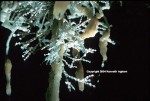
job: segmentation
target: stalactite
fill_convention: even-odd
[[[11,73],[12,65],[11,61],[8,57],[8,55],[5,60],[5,68],[6,82],[6,94],[10,96],[11,94]]]
[[[107,29],[103,34],[101,38],[99,39],[99,43],[100,53],[102,56],[103,62],[102,60],[102,65],[100,66],[104,67],[104,62],[107,61],[107,48],[108,42],[110,35],[110,29]]]
[[[63,60],[64,49],[64,45],[62,45],[64,44],[60,45],[60,50],[58,54],[59,54],[60,58],[60,59],[59,63],[56,62],[52,63],[51,67],[52,67],[50,72],[49,75],[49,81],[48,79],[49,83],[49,87],[47,88],[46,97],[46,101],[59,101],[59,93],[60,81],[62,77],[63,65],[62,58]]]
[[[77,66],[77,68],[75,74],[77,78],[81,80],[84,79],[84,69],[81,61],[77,61],[76,63],[75,61],[75,66]],[[77,51],[79,50],[73,49],[72,53],[73,57],[77,56],[78,60],[80,57],[80,52]],[[80,82],[78,82],[78,86],[80,91],[83,91],[84,89],[84,83]]]
[[[56,1],[54,7],[54,11],[53,12],[54,18],[58,19],[56,20],[60,20],[64,17],[64,13],[65,13],[70,2],[71,1]]]
[[[98,32],[98,28],[99,22],[97,18],[96,17],[92,17],[84,33],[82,35],[81,33],[81,38],[86,39],[87,38],[94,37],[97,32]]]

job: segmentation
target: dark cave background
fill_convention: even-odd
[[[99,53],[98,42],[100,35],[97,34],[94,38],[90,38],[85,40],[85,44],[87,47],[91,47],[98,50],[95,54],[91,54],[87,55],[87,59],[91,60],[92,62],[91,64],[87,63],[82,63],[85,68],[85,75],[87,75],[86,70],[127,70],[129,73],[120,74],[116,73],[112,74],[105,73],[100,75],[99,78],[97,74],[92,80],[96,84],[96,88],[85,86],[84,92],[78,91],[77,84],[76,82],[73,82],[73,85],[75,85],[76,89],[75,91],[69,92],[64,82],[65,78],[63,77],[61,81],[60,92],[60,101],[68,101],[72,100],[83,101],[131,101],[129,100],[136,101],[145,101],[149,99],[149,81],[148,83],[149,77],[149,50],[150,18],[150,2],[146,1],[123,1],[123,7],[119,6],[119,3],[115,2],[112,4],[111,9],[105,12],[107,18],[109,23],[113,25],[111,32],[111,39],[115,40],[116,44],[115,46],[108,44],[108,60],[104,68],[100,68],[101,62],[101,57]],[[31,57],[26,61],[23,61],[21,56],[22,52],[19,46],[13,46],[17,39],[12,39],[11,44],[9,56],[11,60],[13,65],[12,70],[12,78],[11,82],[12,86],[12,93],[11,97],[6,96],[5,91],[5,83],[6,85],[4,70],[5,48],[5,44],[10,31],[4,27],[0,26],[0,101],[44,101],[44,94],[48,85],[48,73],[50,69],[48,65],[42,64],[43,60],[43,52],[40,51]],[[99,79],[99,83],[95,82]]]

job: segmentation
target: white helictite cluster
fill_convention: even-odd
[[[12,37],[19,37],[20,41],[15,44],[20,46],[23,51],[22,57],[26,60],[34,53],[38,50],[47,50],[47,53],[44,54],[46,63],[55,67],[62,66],[62,72],[66,77],[66,83],[70,89],[75,89],[71,83],[68,79],[72,79],[78,82],[80,91],[84,91],[84,83],[90,86],[95,87],[96,86],[91,83],[90,79],[93,75],[88,76],[84,78],[84,71],[82,61],[91,63],[90,61],[85,59],[86,55],[89,53],[94,53],[95,49],[90,49],[92,48],[87,49],[84,45],[84,41],[85,39],[93,37],[98,33],[102,36],[99,41],[100,53],[102,56],[102,68],[104,65],[104,63],[107,59],[107,46],[108,42],[115,44],[110,38],[110,27],[106,18],[103,11],[110,9],[109,1],[3,1],[1,5],[2,10],[0,12],[0,21],[2,22],[2,26],[12,31],[7,41],[6,46],[6,55],[8,55],[9,49],[9,44]],[[76,77],[70,76],[65,70],[64,66],[68,66],[70,68],[75,68],[77,69],[76,73]],[[67,62],[68,61],[62,57],[65,56],[73,62],[71,64]],[[82,52],[84,56],[80,56],[80,52]],[[62,49],[63,51],[61,55]]]

